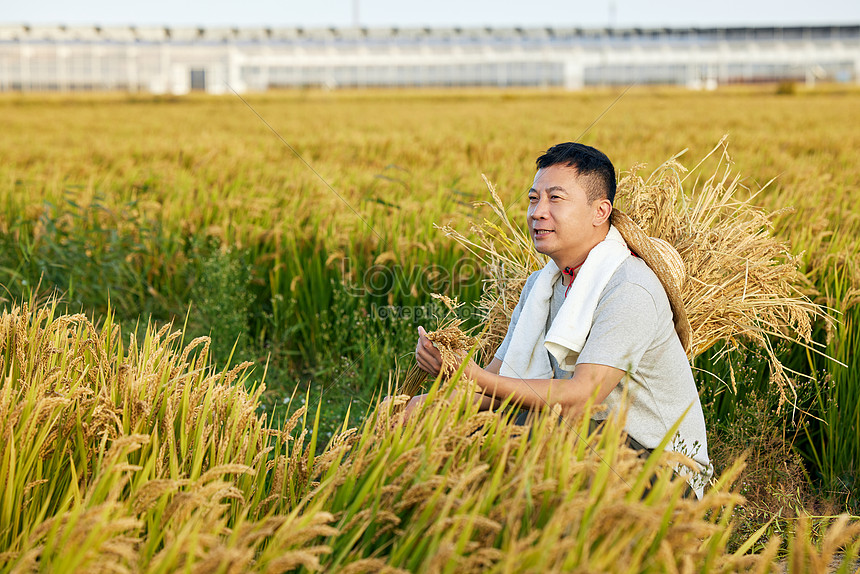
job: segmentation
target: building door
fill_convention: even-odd
[[[205,69],[199,68],[195,68],[190,70],[190,87],[191,91],[206,91],[206,74]]]

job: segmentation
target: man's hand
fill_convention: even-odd
[[[433,376],[438,376],[442,363],[441,353],[426,336],[427,334],[423,327],[419,325],[418,330],[419,337],[416,349],[416,361],[421,369]]]
[[[426,337],[427,333],[422,326],[418,326],[419,339],[416,348],[416,359],[420,368],[433,376],[438,376],[442,366],[442,361],[441,354],[431,341]],[[478,377],[478,372],[483,370],[471,358],[463,371],[465,376],[474,380]],[[466,359],[466,353],[462,353],[461,361]]]
[[[404,413],[404,420],[408,420],[411,415],[413,411],[426,401],[427,394],[422,394],[414,396],[410,399],[405,408]]]

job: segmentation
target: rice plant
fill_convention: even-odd
[[[207,363],[208,340],[196,340],[182,347],[179,331],[149,329],[141,342],[132,337],[127,344],[109,315],[98,329],[82,315],[59,315],[56,304],[8,308],[0,319],[0,358],[6,376],[0,393],[0,418],[7,437],[0,448],[0,475],[4,482],[0,568],[5,572],[52,571],[168,572],[177,570],[286,572],[297,568],[354,571],[524,571],[573,568],[643,570],[692,566],[707,572],[773,560],[773,544],[764,554],[725,553],[732,506],[742,499],[729,489],[739,465],[723,476],[700,503],[679,498],[683,485],[658,451],[646,460],[621,445],[619,421],[609,421],[601,432],[589,434],[587,418],[569,421],[546,416],[530,430],[511,424],[510,415],[476,412],[474,405],[454,394],[457,378],[443,390],[436,384],[423,414],[410,422],[383,406],[357,430],[346,427],[325,446],[318,441],[319,410],[313,421],[300,411],[281,428],[270,428],[256,411],[261,386],[249,383],[245,364],[215,372]],[[829,562],[838,549],[856,554],[858,524],[841,520],[825,538],[820,550],[803,537],[793,543],[791,559],[799,564]],[[658,479],[647,492],[648,477],[656,470]]]
[[[5,133],[0,146],[0,281],[7,306],[30,298],[39,310],[55,288],[94,325],[122,326],[124,352],[142,353],[159,329],[147,334],[147,322],[185,324],[215,339],[216,355],[200,339],[185,361],[193,371],[200,355],[229,373],[227,365],[253,358],[258,372],[267,369],[267,390],[254,386],[255,412],[267,412],[267,427],[287,424],[303,397],[306,407],[321,404],[316,450],[342,429],[346,411],[354,421],[368,413],[371,397],[395,378],[414,344],[415,316],[433,317],[431,292],[442,292],[474,306],[482,298],[481,279],[487,271],[477,257],[445,238],[433,224],[466,229],[475,212],[469,203],[486,198],[481,173],[495,183],[513,221],[522,215],[516,200],[533,174],[532,158],[554,142],[576,138],[618,95],[609,89],[577,93],[520,91],[284,93],[253,96],[248,101],[315,167],[325,185],[232,98],[200,97],[169,99],[90,95],[59,98],[8,95],[0,98]],[[856,511],[856,412],[852,411],[857,333],[857,204],[858,91],[849,87],[826,87],[791,98],[776,98],[771,89],[737,88],[706,95],[666,89],[633,89],[584,136],[585,142],[607,150],[622,173],[638,164],[658,165],[685,147],[689,157],[703,157],[723,134],[730,133],[734,171],[749,175],[738,184],[754,191],[773,180],[753,201],[769,213],[781,210],[768,233],[790,245],[808,282],[803,291],[841,319],[832,329],[819,321],[812,325],[812,339],[849,368],[809,355],[801,345],[773,349],[784,366],[813,378],[796,402],[806,417],[782,414],[790,448],[804,457],[810,484],[838,508]],[[710,429],[752,415],[744,405],[748,391],[768,388],[770,372],[760,356],[704,354],[696,365],[716,375],[700,374],[704,395],[715,397]],[[136,466],[153,451],[178,452],[160,462],[178,472],[170,480],[192,480],[192,470],[220,447],[182,454],[182,436],[192,425],[160,406],[144,417],[159,434],[123,455]],[[62,395],[96,436],[113,423],[113,412],[131,432],[142,417],[119,399],[95,413],[96,403]],[[77,459],[49,459],[61,478],[55,489],[71,501],[72,474],[88,488],[94,479],[92,463]],[[227,250],[243,254],[248,273],[238,284],[216,289],[219,275],[209,264]],[[318,478],[287,481],[286,463],[293,455],[291,439],[273,443],[285,472],[280,495],[296,503]],[[96,344],[90,341],[50,364],[72,382],[97,372],[77,358]],[[206,325],[215,311],[193,307],[206,293],[236,302],[219,330]],[[38,483],[7,496],[46,505]],[[102,449],[83,432],[62,437],[76,448]],[[158,370],[172,396],[189,386]],[[374,273],[392,280],[380,289],[365,288]],[[155,421],[160,417],[174,421],[174,439]],[[288,408],[271,408],[288,400],[296,383],[303,385]],[[247,347],[230,356],[240,328]],[[154,392],[154,383],[138,383],[140,397]],[[327,560],[317,551],[295,565]],[[302,523],[309,528],[327,528],[332,521]],[[399,313],[379,319],[381,307]],[[237,475],[250,485],[263,478]],[[185,373],[186,381],[210,377]],[[230,520],[241,520],[234,503]],[[716,433],[711,442],[730,438]]]

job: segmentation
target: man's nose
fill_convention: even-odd
[[[543,219],[546,217],[547,207],[547,201],[539,196],[537,201],[534,205],[531,214],[532,219]]]

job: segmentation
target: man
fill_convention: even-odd
[[[626,427],[632,445],[646,450],[655,448],[676,421],[684,417],[670,448],[686,453],[705,468],[709,466],[703,413],[685,349],[673,325],[673,311],[662,282],[644,260],[632,254],[618,230],[610,224],[616,185],[614,167],[602,152],[576,142],[555,145],[537,160],[537,172],[529,192],[528,229],[537,251],[551,258],[546,267],[528,277],[506,336],[492,361],[483,369],[470,361],[464,374],[477,382],[482,394],[476,398],[488,409],[496,399],[508,398],[531,411],[558,404],[568,413],[580,411],[592,397],[611,411],[618,407],[626,388],[629,404]],[[441,357],[420,326],[416,357],[421,368],[435,376],[441,366]],[[415,398],[409,406],[410,410],[423,398]],[[696,485],[697,496],[701,496],[701,485]],[[606,418],[605,411],[594,418]]]

